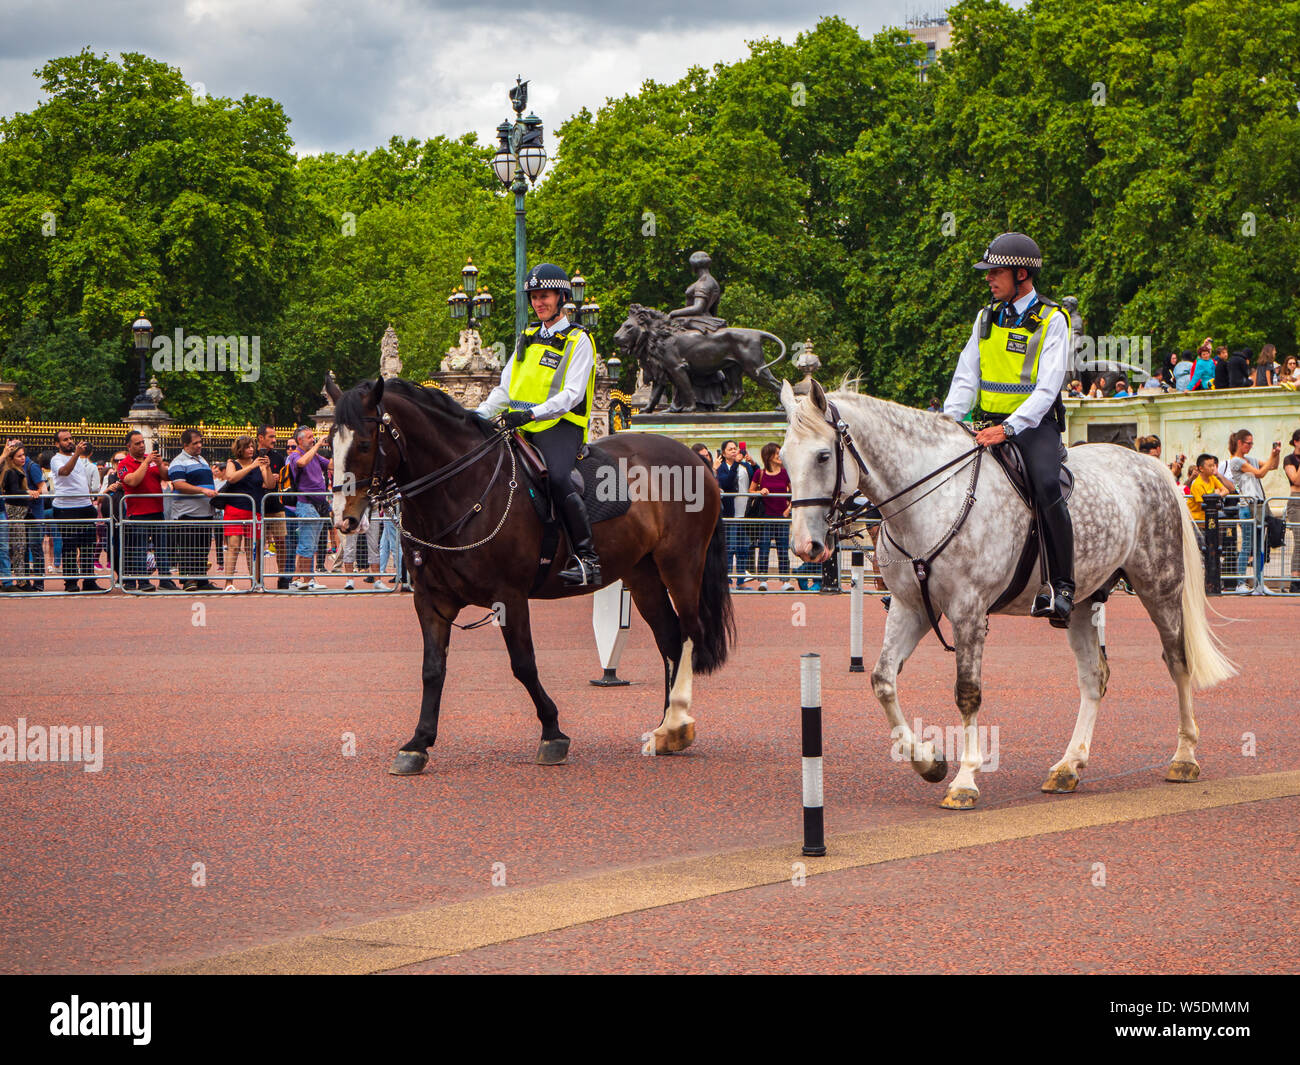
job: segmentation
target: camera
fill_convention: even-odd
[[[269,452],[268,448],[258,448],[256,453],[259,458],[268,456]]]

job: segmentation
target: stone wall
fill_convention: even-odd
[[[1200,452],[1218,455],[1221,469],[1228,460],[1228,436],[1235,431],[1247,428],[1255,437],[1251,456],[1260,463],[1268,458],[1273,440],[1283,442],[1282,458],[1291,452],[1290,437],[1300,426],[1300,392],[1278,387],[1145,395],[1124,399],[1066,399],[1067,414],[1066,444],[1089,439],[1090,426],[1094,436],[1123,431],[1122,427],[1135,426],[1135,436],[1157,435],[1162,443],[1162,461],[1170,462],[1178,452],[1186,455],[1190,463]],[[1290,487],[1281,468],[1266,475],[1263,486],[1270,497],[1289,495]]]

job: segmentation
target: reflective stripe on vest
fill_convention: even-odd
[[[989,335],[979,341],[980,387],[980,407],[988,413],[1011,414],[1035,391],[1039,359],[1048,323],[1060,307],[1046,303],[1041,319],[1035,312],[1029,315],[1022,326],[1005,327],[994,323],[989,326]]]
[[[517,359],[512,367],[508,392],[510,409],[519,410],[530,409],[552,398],[563,390],[566,375],[578,342],[585,333],[580,327],[572,326],[562,334],[557,334],[546,340],[540,339],[540,325],[531,325],[523,331],[521,342],[524,346],[523,359]],[[569,421],[582,427],[584,442],[587,437],[589,418],[594,398],[595,370],[595,347],[592,343],[593,367],[588,377],[585,395],[573,409],[557,417],[529,423],[522,427],[523,431],[533,433],[551,428],[561,420]]]

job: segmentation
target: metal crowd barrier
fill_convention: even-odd
[[[299,492],[281,494],[286,510],[282,520],[279,515],[263,516],[263,524],[283,520],[286,560],[279,559],[277,538],[277,571],[274,578],[266,573],[261,586],[263,591],[281,594],[349,594],[410,588],[402,573],[400,543],[394,516],[371,513],[367,530],[345,536],[333,529],[332,512],[298,515],[299,500],[313,496],[328,503],[329,496]],[[289,587],[279,587],[281,575],[290,577]],[[366,553],[365,569],[361,569],[362,550]],[[308,559],[307,565],[299,570],[300,558]],[[301,548],[308,543],[312,549],[304,555]],[[366,582],[368,577],[376,577],[375,583]],[[331,553],[334,557],[332,564],[326,561]],[[292,566],[283,564],[291,558]],[[345,587],[350,580],[354,587]]]
[[[736,583],[736,590],[748,592],[821,591],[830,580],[827,566],[819,563],[805,563],[792,553],[789,541],[790,517],[765,517],[749,518],[738,516],[723,519],[726,541],[728,579]],[[766,497],[758,494],[723,493],[724,499],[735,499],[734,508],[741,516],[749,503],[756,499],[790,500],[790,494],[769,493]],[[841,576],[833,590],[846,588],[845,577]],[[841,568],[840,573],[847,575],[847,570]]]
[[[118,587],[130,594],[159,593],[171,595],[223,592],[230,585],[238,592],[251,592],[259,586],[259,540],[255,518],[233,521],[220,512],[212,518],[167,517],[179,497],[173,493],[152,494],[136,493],[124,498],[118,531]],[[232,548],[225,540],[226,525],[241,528],[241,540],[237,549],[245,564],[245,574],[232,573],[228,579],[218,562]],[[128,501],[157,499],[162,519],[133,516],[126,512]],[[254,514],[253,499],[247,495],[223,493],[219,498]],[[214,545],[214,537],[223,540],[221,547]]]
[[[28,597],[51,596],[72,594],[74,589],[66,587],[70,581],[78,594],[106,593],[113,588],[111,566],[107,574],[95,571],[98,558],[97,529],[105,520],[96,516],[71,518],[59,516],[59,509],[51,506],[51,496],[42,496],[46,517],[8,517],[9,513],[17,513],[17,504],[31,501],[30,496],[0,496],[0,512],[6,516],[0,522],[0,586],[6,594]],[[42,539],[48,536],[55,542],[56,571],[47,573]],[[32,586],[24,589],[18,586],[25,582]]]
[[[1285,497],[1272,497],[1265,502],[1269,512],[1284,522],[1284,542],[1282,546],[1268,549],[1268,557],[1263,570],[1262,587],[1267,594],[1300,596],[1300,491]]]

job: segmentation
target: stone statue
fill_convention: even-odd
[[[390,322],[381,340],[380,369],[380,378],[387,379],[401,376],[403,365],[398,350],[398,340],[396,332]]]
[[[730,410],[741,398],[744,374],[779,396],[780,384],[763,360],[763,341],[770,338],[782,348],[773,363],[785,356],[786,347],[779,337],[762,330],[726,326],[707,333],[684,327],[682,321],[657,310],[634,304],[613,338],[627,357],[635,358],[651,385],[650,401],[641,413],[653,413],[667,387],[672,386],[673,398],[669,413],[692,412],[699,409]]]
[[[720,285],[710,272],[711,258],[706,252],[698,251],[690,255],[689,264],[697,272],[697,280],[686,289],[686,306],[669,312],[669,316],[688,328],[707,334],[726,327],[726,321],[716,316],[721,292]]]
[[[666,313],[634,303],[614,339],[626,356],[636,358],[640,371],[651,387],[649,400],[641,412],[653,413],[667,387],[672,389],[671,413],[705,410],[730,410],[741,398],[745,373],[779,397],[780,384],[768,367],[785,356],[786,347],[779,337],[761,330],[731,327],[716,314],[722,288],[710,271],[711,257],[701,250],[691,254],[689,262],[698,277],[686,290],[686,306]],[[771,363],[763,363],[763,340],[774,340],[782,350]]]
[[[502,363],[496,348],[483,349],[481,336],[476,329],[466,328],[460,331],[458,347],[449,349],[440,365],[441,372],[483,373],[502,370]]]

